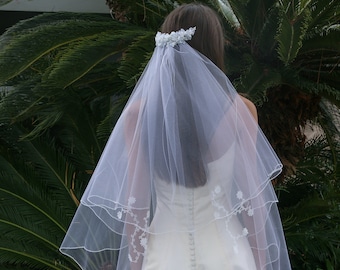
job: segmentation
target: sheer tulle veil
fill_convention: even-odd
[[[139,265],[147,251],[149,235],[165,234],[171,232],[195,232],[217,220],[225,220],[226,226],[221,228],[221,233],[228,230],[228,217],[237,217],[243,229],[241,234],[232,236],[236,243],[241,238],[248,238],[258,269],[285,270],[290,269],[286,246],[281,223],[276,204],[277,200],[271,180],[281,172],[282,165],[248,109],[224,73],[207,58],[186,43],[194,35],[195,27],[167,34],[158,33],[156,37],[156,46],[152,56],[114,128],[81,201],[60,248],[61,252],[71,257],[84,269],[116,269],[138,269],[133,265]],[[167,207],[171,209],[187,199],[187,191],[193,191],[200,189],[206,190],[207,201],[215,210],[209,217],[193,224],[177,211],[171,211],[173,220],[182,220],[175,226],[168,224],[162,224],[154,219],[157,203],[160,196],[167,196]],[[211,179],[212,166],[227,154],[228,162],[224,165],[227,171],[218,179]],[[159,185],[167,185],[166,195],[158,191]]]

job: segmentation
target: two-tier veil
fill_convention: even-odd
[[[166,34],[157,33],[154,53],[137,84],[108,141],[63,242],[60,248],[61,252],[71,257],[84,269],[113,269],[116,264],[118,270],[133,269],[143,258],[147,249],[149,236],[174,232],[194,232],[219,219],[228,220],[228,217],[238,217],[243,227],[242,235],[235,236],[235,241],[241,237],[247,237],[259,269],[283,270],[290,269],[282,227],[276,204],[277,200],[271,181],[275,177],[281,172],[282,165],[248,109],[224,73],[208,59],[186,43],[195,32],[195,27]],[[184,220],[177,226],[158,226],[157,222],[153,222],[157,198],[157,180],[168,184],[168,208],[177,207],[181,197],[187,196],[186,190],[207,188],[210,200],[216,210],[210,217],[193,226]],[[209,185],[209,165],[223,156],[231,149],[233,154],[226,167],[232,167],[232,171],[221,178],[216,185]],[[172,220],[184,218],[173,211]]]

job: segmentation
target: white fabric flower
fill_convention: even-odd
[[[249,217],[250,216],[253,216],[254,212],[253,209],[249,209],[247,213]]]
[[[171,34],[158,32],[157,33],[155,38],[156,46],[160,47],[169,46],[173,47],[178,44],[184,43],[186,41],[191,40],[191,39],[195,32],[196,28],[197,27],[191,27],[187,30],[181,29],[178,31],[174,31],[170,33]]]
[[[128,201],[128,205],[131,205],[135,203],[136,202],[136,198],[132,197],[129,197]]]
[[[145,250],[147,246],[147,239],[148,238],[144,237],[140,239],[140,244]]]
[[[121,219],[122,217],[122,212],[120,211],[116,213],[118,214],[117,215],[118,219]]]
[[[243,236],[247,236],[248,234],[248,229],[247,228],[243,228],[242,233]]]
[[[242,191],[238,191],[236,195],[239,200],[240,198],[240,201],[243,197],[243,195]]]
[[[215,190],[214,190],[216,194],[219,194],[221,192],[221,188],[218,184],[215,188]]]

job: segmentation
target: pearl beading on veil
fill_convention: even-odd
[[[171,32],[170,34],[166,33],[157,32],[156,36],[155,37],[156,46],[159,47],[164,47],[169,46],[173,47],[178,44],[184,43],[186,41],[191,40],[191,39],[195,32],[196,28],[197,27],[190,27],[190,28],[186,30],[182,29],[175,31]]]

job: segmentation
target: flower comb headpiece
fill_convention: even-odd
[[[186,41],[191,40],[191,39],[195,32],[196,28],[197,27],[190,27],[190,28],[186,30],[182,29],[175,31],[171,32],[170,34],[166,33],[157,32],[155,39],[156,45],[158,47],[170,46],[173,47],[178,44],[184,43]]]

